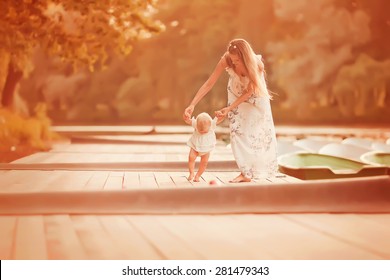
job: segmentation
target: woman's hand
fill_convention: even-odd
[[[183,118],[185,121],[190,119],[193,113],[194,109],[194,105],[190,105],[184,110],[183,117]]]
[[[225,107],[220,110],[218,111],[215,111],[215,116],[218,118],[225,118],[230,110],[231,110],[230,107]]]

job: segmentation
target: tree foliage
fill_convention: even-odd
[[[347,0],[338,1],[332,0],[318,0],[308,5],[306,0],[291,1],[288,5],[284,0],[274,0],[276,21],[282,36],[276,37],[268,43],[267,48],[272,65],[272,76],[278,85],[287,95],[286,107],[295,108],[303,119],[312,113],[307,107],[315,110],[321,107],[331,107],[336,105],[341,113],[346,117],[363,116],[370,110],[384,103],[387,93],[386,86],[388,80],[387,76],[381,74],[389,60],[380,62],[388,58],[387,41],[390,22],[383,6],[389,6],[389,2],[385,0],[366,1],[360,0],[355,1]],[[377,96],[380,101],[369,103],[373,96]],[[358,80],[356,73],[362,73]],[[367,71],[361,69],[371,69]]]
[[[125,60],[110,54],[107,70],[88,73],[80,85],[68,71],[54,70],[60,63],[50,58],[47,62],[36,56],[38,64],[29,79],[24,79],[21,88],[22,97],[35,97],[29,100],[32,104],[46,96],[46,101],[57,99],[48,112],[57,121],[88,122],[103,121],[109,123],[128,122],[174,122],[182,124],[182,111],[212,71],[230,40],[234,38],[245,38],[250,42],[254,50],[263,55],[269,88],[276,94],[272,103],[276,123],[299,121],[317,123],[332,122],[343,116],[343,121],[355,122],[358,116],[360,121],[385,122],[379,119],[390,118],[381,111],[390,105],[390,84],[388,76],[384,75],[389,60],[388,41],[390,34],[390,20],[388,14],[390,1],[386,0],[295,0],[257,0],[255,6],[252,0],[200,0],[194,1],[172,0],[158,0],[159,17],[166,25],[166,32],[135,45],[131,55]],[[229,76],[225,73],[196,108],[197,112],[204,111],[212,113],[226,104],[226,83]],[[63,83],[54,77],[61,74],[64,79]],[[56,103],[64,103],[61,110],[57,110]],[[299,110],[307,115],[297,117]],[[42,88],[47,88],[47,93],[42,95]],[[52,83],[57,87],[44,86]],[[365,69],[360,77],[360,69]]]
[[[273,72],[279,84],[289,95],[289,105],[295,107],[302,104],[301,100],[304,98],[313,104],[318,101],[318,97],[326,97],[330,82],[340,66],[354,59],[353,48],[369,41],[370,32],[368,27],[369,17],[361,10],[350,12],[343,8],[338,8],[333,5],[333,0],[319,0],[308,6],[305,0],[296,1],[288,5],[283,5],[283,0],[276,0],[277,5],[275,11],[277,17],[284,21],[297,23],[296,29],[304,32],[296,32],[293,36],[286,32],[284,38],[268,43],[268,49],[273,61]],[[330,104],[325,100],[326,105]]]
[[[101,0],[97,1],[87,0],[1,0],[0,5],[0,48],[3,53],[10,55],[10,59],[16,68],[24,71],[35,48],[39,46],[49,54],[59,56],[61,59],[71,61],[75,66],[88,65],[91,70],[104,64],[107,58],[107,52],[113,50],[120,54],[127,55],[131,52],[133,42],[141,37],[149,36],[153,33],[161,31],[164,27],[162,23],[152,19],[155,1],[149,0]]]

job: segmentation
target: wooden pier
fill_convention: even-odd
[[[238,173],[231,150],[221,140],[211,156],[208,168],[199,183],[189,182],[186,178],[188,149],[185,144],[188,134],[184,131],[161,133],[147,130],[143,133],[130,132],[120,135],[95,135],[90,141],[81,134],[74,136],[73,143],[56,144],[50,151],[37,153],[8,164],[0,164],[0,259],[390,259],[390,176],[382,176],[358,179],[302,181],[284,174],[250,183],[232,184],[228,181]],[[218,183],[210,186],[210,180]]]

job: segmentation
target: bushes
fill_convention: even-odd
[[[58,139],[61,137],[50,129],[51,121],[46,114],[46,105],[40,102],[35,108],[35,113],[33,117],[26,118],[19,115],[6,108],[0,108],[0,147],[10,148],[23,145],[39,150],[46,150],[50,149],[52,140]]]

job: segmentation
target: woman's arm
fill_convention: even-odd
[[[225,55],[223,55],[216,66],[214,70],[210,76],[204,84],[203,84],[194,97],[189,106],[185,109],[183,117],[184,119],[189,118],[190,118],[193,112],[194,108],[198,103],[212,88],[218,79],[222,72],[227,66]]]
[[[251,83],[249,83],[247,87],[243,92],[241,96],[235,100],[232,104],[220,110],[215,112],[215,115],[219,118],[226,117],[228,113],[228,112],[232,110],[243,102],[248,100],[252,94],[254,89],[253,84]]]

